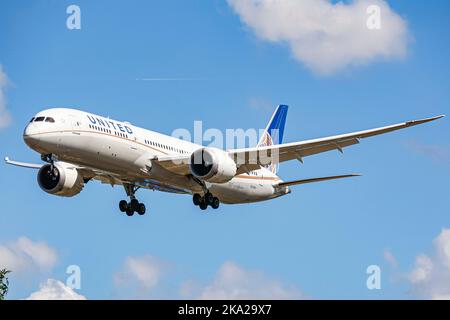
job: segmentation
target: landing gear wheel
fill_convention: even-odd
[[[136,211],[138,211],[139,204],[140,204],[138,200],[136,199],[131,199],[130,204],[130,206],[131,210]]]
[[[139,202],[135,196],[135,192],[141,187],[128,183],[124,183],[123,185],[125,189],[126,195],[130,198],[130,202],[128,203],[124,200],[120,201],[119,204],[119,209],[127,214],[127,216],[133,216],[135,212],[139,214],[140,215],[144,215],[146,212],[146,208],[144,204]]]
[[[199,194],[194,194],[193,197],[193,201],[194,205],[198,206],[200,203],[202,199],[201,195]]]
[[[205,202],[207,201],[201,201],[199,205],[200,209],[202,210],[206,210],[208,206],[209,205]]]
[[[205,201],[207,205],[211,205],[213,202],[214,196],[209,192],[207,192],[204,197]]]
[[[127,201],[123,200],[122,199],[119,203],[119,208],[121,212],[126,212],[127,208]]]
[[[129,203],[127,206],[126,212],[127,216],[133,216],[134,212],[134,211],[131,207]]]
[[[212,200],[211,207],[214,209],[218,209],[220,205],[220,201],[217,197],[213,197],[213,202]]]
[[[137,213],[140,215],[144,215],[146,211],[146,208],[144,204],[143,203],[139,203],[137,210]]]

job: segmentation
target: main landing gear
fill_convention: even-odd
[[[208,190],[203,197],[199,194],[197,194],[197,193],[193,195],[193,201],[194,205],[198,206],[202,210],[206,210],[209,204],[213,209],[215,209],[219,208],[220,204],[220,200],[216,197],[214,197]]]
[[[41,160],[50,164],[52,166],[50,167],[52,174],[54,171],[54,164],[56,157],[52,154],[41,154]]]
[[[141,187],[137,187],[133,185],[128,184],[124,184],[124,187],[128,197],[130,197],[130,203],[125,200],[121,200],[119,203],[119,208],[121,212],[125,212],[128,216],[132,216],[136,212],[140,215],[144,215],[146,211],[146,208],[144,204],[139,202],[135,197],[135,192]]]

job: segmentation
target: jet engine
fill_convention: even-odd
[[[41,167],[38,172],[37,179],[39,185],[42,190],[50,194],[67,197],[71,197],[80,193],[84,186],[83,177],[79,174],[78,170],[71,165],[61,162],[55,162],[53,166],[51,164],[47,164]]]
[[[193,152],[190,159],[190,170],[193,176],[208,182],[219,183],[224,183],[229,181],[236,175],[237,169],[235,162],[231,159],[227,153],[222,150],[214,148],[202,148]]]

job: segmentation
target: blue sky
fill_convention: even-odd
[[[65,282],[67,265],[79,265],[82,272],[82,288],[76,292],[90,299],[148,297],[169,298],[196,297],[223,284],[222,273],[230,269],[244,278],[254,279],[247,292],[284,289],[288,297],[381,299],[427,297],[431,284],[416,285],[408,275],[417,268],[416,257],[423,252],[436,264],[439,255],[438,238],[449,226],[448,182],[450,178],[450,151],[448,118],[438,122],[363,141],[360,145],[347,149],[343,156],[336,152],[306,158],[304,164],[293,162],[282,164],[279,173],[284,180],[356,172],[364,175],[360,178],[295,187],[291,195],[268,202],[249,205],[223,206],[213,213],[205,214],[192,205],[191,197],[144,191],[139,191],[139,199],[147,205],[148,215],[130,218],[118,212],[118,201],[126,197],[122,189],[90,182],[78,196],[68,199],[48,195],[38,188],[35,171],[0,165],[2,209],[0,215],[0,260],[3,248],[16,248],[20,237],[46,244],[57,256],[47,268],[25,258],[27,269],[12,273],[9,298],[26,298],[49,278]],[[75,107],[169,134],[176,128],[192,129],[194,120],[202,120],[205,128],[263,128],[274,107],[281,103],[290,105],[284,140],[292,141],[360,130],[423,117],[450,113],[450,79],[449,56],[450,4],[442,1],[389,1],[390,8],[407,23],[408,37],[405,54],[401,57],[376,58],[356,66],[346,66],[330,74],[320,74],[292,52],[288,41],[267,41],[242,20],[232,1],[44,1],[6,1],[0,5],[0,65],[10,81],[3,89],[6,108],[11,115],[10,124],[0,129],[2,156],[38,163],[39,157],[22,142],[22,132],[28,120],[39,110],[52,106]],[[368,290],[366,286],[366,267],[373,264],[380,265],[382,272],[382,290]],[[140,261],[158,271],[150,284],[133,273],[130,261]],[[74,2],[81,8],[81,30],[68,30],[66,8]],[[140,81],[141,78],[190,78],[183,81]],[[181,288],[189,288],[190,295],[183,295]],[[450,288],[439,288],[440,292],[450,294]],[[386,258],[387,252],[395,257],[395,262]]]

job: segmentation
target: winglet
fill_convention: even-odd
[[[405,123],[409,126],[412,126],[421,124],[437,120],[442,118],[446,116],[444,115],[440,115],[438,116],[422,119],[409,121]]]

